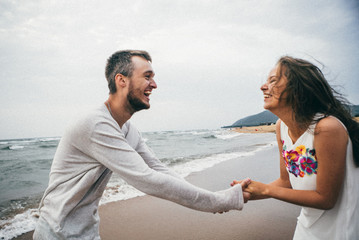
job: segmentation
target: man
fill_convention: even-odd
[[[34,239],[100,239],[99,228],[98,204],[112,172],[116,172],[127,182],[145,193],[172,201],[193,209],[210,212],[224,212],[233,209],[241,210],[244,202],[248,201],[249,195],[241,191],[249,184],[249,180],[243,181],[242,185],[235,186],[227,190],[215,193],[193,186],[161,163],[147,146],[134,126],[128,121],[135,112],[150,107],[150,95],[157,86],[154,80],[154,72],[151,65],[151,58],[147,52],[129,50],[114,53],[108,60],[106,68],[106,76],[110,92],[108,100],[92,113],[83,118],[67,130],[60,142],[53,161],[50,174],[49,185],[43,196],[39,207],[40,217],[34,235]]]

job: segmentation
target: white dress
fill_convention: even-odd
[[[315,239],[338,239],[342,240],[347,239],[359,239],[359,168],[356,168],[353,159],[352,144],[350,138],[347,145],[346,162],[346,171],[341,191],[336,204],[331,210],[323,210],[306,207],[302,207],[301,213],[298,218],[297,225],[293,239],[297,240],[300,239],[310,240]],[[302,190],[315,190],[318,164],[313,146],[314,138],[314,131],[316,124],[311,125],[303,135],[294,143],[292,141],[288,134],[288,127],[281,121],[280,132],[281,130],[281,138],[283,145],[283,156],[285,161],[291,184],[293,189]],[[337,119],[343,126],[346,129],[344,125]]]

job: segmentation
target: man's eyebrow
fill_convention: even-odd
[[[143,73],[144,75],[149,73],[155,75],[154,71],[150,70],[146,71]]]

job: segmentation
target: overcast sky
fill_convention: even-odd
[[[324,65],[324,72],[332,85],[343,86],[339,89],[353,104],[359,104],[359,5],[357,0],[299,0],[295,1],[277,0],[223,0],[203,1],[176,0],[148,1],[132,0],[94,1],[84,0],[64,1],[34,0],[20,1],[0,0],[0,104],[0,139],[61,136],[65,128],[74,117],[102,104],[108,97],[107,83],[104,76],[105,60],[115,51],[123,49],[146,49],[152,56],[158,87],[151,96],[151,109],[136,113],[131,121],[142,131],[188,130],[193,129],[216,129],[233,123],[239,119],[263,111],[263,98],[259,88],[280,56],[287,55],[303,58],[314,62],[318,61]]]

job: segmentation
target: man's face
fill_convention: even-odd
[[[134,69],[131,78],[129,78],[129,91],[127,97],[127,99],[131,107],[135,112],[144,109],[150,108],[150,102],[149,104],[150,99],[149,97],[153,89],[157,88],[156,83],[153,78],[155,75],[150,62],[141,57],[135,56],[131,58],[134,65]]]

